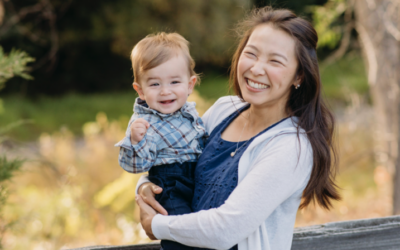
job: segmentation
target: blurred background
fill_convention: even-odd
[[[319,34],[318,52],[324,97],[335,114],[338,126],[336,136],[340,159],[337,177],[343,200],[335,203],[331,212],[312,205],[298,212],[296,227],[338,221],[386,216],[400,213],[400,176],[398,150],[399,137],[400,35],[400,0],[282,0],[266,1],[244,0],[216,0],[212,1],[192,0],[62,0],[0,0],[0,249],[64,249],[92,245],[117,245],[141,243],[150,241],[141,229],[134,199],[134,191],[138,175],[125,173],[118,165],[118,149],[112,146],[123,137],[136,95],[131,86],[133,81],[129,55],[134,45],[147,34],[161,31],[178,32],[189,40],[191,52],[196,62],[196,72],[201,73],[202,81],[189,100],[196,101],[200,115],[221,96],[229,94],[228,79],[230,60],[237,42],[234,30],[236,23],[242,19],[251,8],[269,5],[279,8],[287,8],[311,21]]]

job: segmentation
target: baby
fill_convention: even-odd
[[[134,75],[133,87],[139,95],[134,104],[134,112],[128,125],[125,138],[115,145],[120,147],[119,163],[122,168],[129,172],[136,173],[149,172],[149,180],[163,188],[163,192],[155,197],[167,211],[169,215],[177,215],[191,212],[191,203],[193,195],[194,179],[194,172],[197,160],[202,151],[207,136],[204,125],[195,108],[195,103],[187,102],[187,98],[192,92],[198,78],[194,70],[195,64],[189,53],[188,42],[180,35],[176,33],[161,33],[153,35],[149,35],[138,43],[132,51],[131,58]],[[175,242],[169,241],[161,241],[163,250],[182,249],[193,249]]]

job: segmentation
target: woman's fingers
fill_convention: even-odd
[[[142,197],[143,201],[149,205],[159,213],[163,215],[168,215],[168,213],[159,203],[155,198],[155,194],[159,194],[163,191],[162,188],[152,183],[146,183],[142,184],[138,191],[139,195]]]
[[[156,186],[151,188],[153,189],[144,189],[143,192],[144,194],[142,198],[143,198],[144,202],[151,206],[153,208],[159,213],[163,215],[168,215],[168,213],[159,203],[155,198],[154,195],[155,192],[160,193],[162,192],[162,189],[159,187],[155,185],[153,186]]]
[[[162,188],[154,184],[150,186],[152,187],[151,188],[153,192],[153,193],[158,194],[160,194],[162,192]]]
[[[137,195],[135,198],[137,203],[140,208],[140,214],[141,224],[148,237],[153,240],[155,240],[157,239],[153,234],[151,227],[151,224],[152,220],[156,214],[156,213],[154,209],[144,202],[140,195]]]
[[[160,203],[155,200],[154,197],[151,198],[147,200],[148,199],[143,197],[144,202],[151,206],[154,210],[163,215],[168,215],[168,213],[160,204]]]

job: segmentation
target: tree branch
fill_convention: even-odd
[[[343,57],[347,50],[350,44],[351,38],[351,32],[355,27],[353,19],[352,21],[353,5],[353,1],[349,1],[347,8],[344,14],[344,20],[346,24],[344,28],[344,32],[339,48],[324,60],[324,65],[328,65],[338,60]]]
[[[15,14],[9,18],[9,20],[5,23],[3,27],[0,28],[0,36],[1,36],[8,32],[8,31],[11,27],[19,22],[27,16],[27,15],[40,12],[46,6],[43,6],[43,3],[38,3],[38,4],[31,6],[23,8],[16,14]]]

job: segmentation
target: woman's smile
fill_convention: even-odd
[[[252,80],[248,78],[245,78],[247,84],[247,88],[251,91],[257,92],[261,92],[262,91],[270,88],[270,85],[268,84],[262,83]]]

